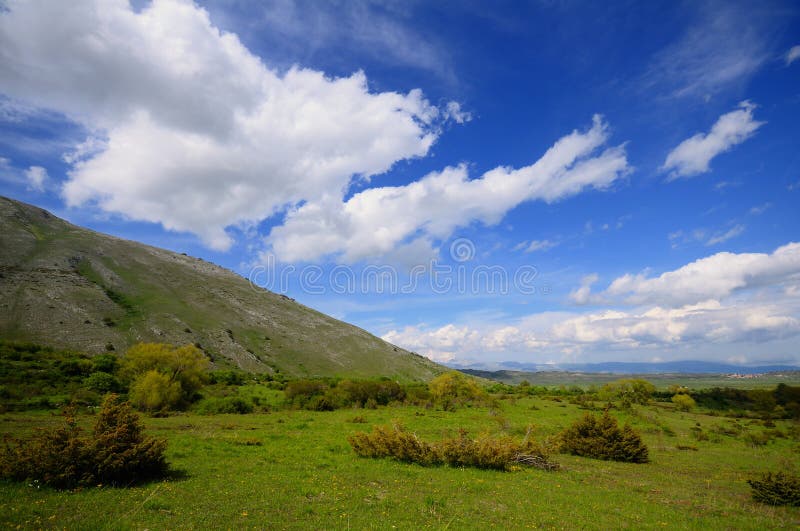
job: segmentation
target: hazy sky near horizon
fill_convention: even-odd
[[[607,2],[429,2],[403,1],[77,0],[73,2],[2,0],[0,11],[0,194],[42,206],[79,225],[211,260],[299,301],[437,360],[465,363],[510,360],[533,363],[699,359],[743,363],[800,362],[800,6],[791,1]]]

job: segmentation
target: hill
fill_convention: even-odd
[[[291,376],[389,376],[407,380],[428,379],[444,369],[423,357],[394,346],[358,328],[325,315],[281,295],[257,287],[233,272],[200,259],[79,228],[37,207],[0,196],[0,339],[29,342],[96,353],[111,349],[120,353],[136,342],[197,343],[219,367],[236,367],[253,372],[279,372]]]

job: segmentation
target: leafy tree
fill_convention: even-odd
[[[94,372],[84,379],[84,385],[89,389],[101,393],[113,392],[118,390],[119,383],[116,377],[108,372],[98,371]]]
[[[488,400],[486,394],[478,385],[475,380],[457,371],[452,371],[440,375],[435,378],[429,383],[429,387],[432,398],[446,409],[451,409],[461,405],[478,401],[480,402]]]
[[[680,393],[673,396],[671,400],[676,406],[680,411],[689,411],[694,408],[696,404],[694,400],[687,394]]]
[[[655,387],[649,382],[643,379],[621,379],[616,381],[605,384],[598,393],[599,399],[611,401],[618,399],[623,407],[628,407],[633,404],[647,405],[650,401],[655,391]]]
[[[184,395],[180,382],[171,380],[168,376],[156,370],[151,370],[136,378],[130,387],[129,396],[131,402],[139,409],[145,411],[156,411],[172,409],[181,405]]]
[[[187,345],[177,348],[167,344],[151,343],[136,344],[128,350],[122,362],[122,374],[131,382],[131,399],[137,406],[147,410],[153,410],[183,406],[191,401],[208,378],[209,361],[195,345]]]

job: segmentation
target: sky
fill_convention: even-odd
[[[800,6],[791,1],[583,2],[405,1],[77,0],[72,2],[0,0],[0,194],[44,207],[74,223],[114,235],[201,257],[232,269],[252,281],[440,362],[464,364],[703,360],[745,364],[800,362]]]

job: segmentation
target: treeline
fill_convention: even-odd
[[[0,410],[56,409],[65,405],[96,406],[107,393],[116,393],[128,400],[138,409],[152,414],[189,409],[203,414],[246,413],[282,408],[328,411],[344,408],[375,408],[396,403],[449,410],[476,405],[494,406],[503,400],[529,396],[568,401],[587,409],[604,409],[609,406],[625,408],[662,401],[683,412],[699,407],[711,413],[767,419],[800,418],[800,386],[779,385],[775,388],[750,390],[723,388],[695,390],[673,385],[667,390],[656,390],[652,383],[640,378],[624,378],[598,387],[582,388],[578,386],[536,386],[524,381],[517,385],[497,383],[482,386],[477,379],[456,371],[441,374],[428,383],[401,383],[388,378],[366,379],[339,378],[289,379],[280,374],[253,374],[235,370],[212,370],[209,356],[194,345],[137,344],[122,355],[111,353],[89,356],[84,353],[25,344],[0,341]]]
[[[780,382],[775,389],[754,389],[750,390],[725,388],[715,388],[691,392],[691,396],[699,406],[713,410],[726,412],[731,416],[744,415],[748,412],[754,412],[774,418],[791,418],[800,419],[800,386],[791,386]]]

